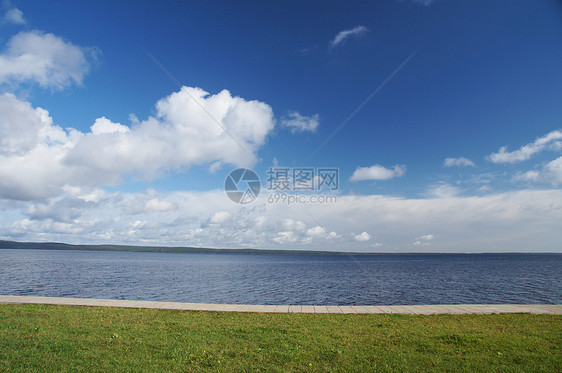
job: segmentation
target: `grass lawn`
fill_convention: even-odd
[[[509,314],[489,315],[436,315],[428,316],[388,314],[357,315],[325,314],[272,314],[113,308],[72,306],[26,305],[0,305],[0,371],[304,371],[486,371],[562,372],[562,315]]]

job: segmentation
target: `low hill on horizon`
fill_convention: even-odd
[[[70,244],[55,242],[23,242],[0,240],[0,249],[32,249],[55,250],[73,250],[96,251],[113,251],[136,252],[151,252],[174,253],[205,253],[228,254],[276,254],[280,255],[285,254],[309,254],[324,255],[328,254],[333,255],[363,255],[372,253],[343,252],[329,251],[294,250],[249,249],[213,248],[192,247],[188,246],[184,247],[166,246],[147,246],[125,245],[114,245],[104,244],[98,245]]]

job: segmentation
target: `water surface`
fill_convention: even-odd
[[[562,254],[474,254],[390,255],[286,255],[200,254],[46,250],[18,250],[0,249],[0,295],[24,295],[189,302],[251,304],[337,305],[378,305],[488,303],[562,303]]]

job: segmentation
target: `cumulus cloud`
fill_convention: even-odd
[[[312,228],[311,228],[306,231],[306,236],[309,238],[323,238],[327,240],[340,238],[341,236],[337,233],[335,231],[331,231],[329,232],[324,228],[320,226],[316,226]],[[303,239],[302,242],[311,242],[311,241],[307,239]]]
[[[66,41],[52,34],[39,31],[24,31],[14,36],[8,41],[6,50],[0,55],[0,84],[6,83],[15,84],[27,82],[36,83],[45,88],[61,89],[73,84],[81,84],[90,67],[91,61],[95,59],[99,52],[96,48],[83,48]]]
[[[212,164],[215,169],[218,162],[243,167],[252,167],[256,161],[255,154],[263,144],[274,126],[273,112],[270,106],[258,101],[247,101],[239,97],[233,97],[226,89],[215,95],[211,95],[199,88],[183,87],[178,91],[162,99],[156,104],[156,117],[151,117],[128,130],[118,123],[105,123],[103,132],[92,128],[92,132],[84,135],[78,144],[68,152],[66,160],[67,164],[83,169],[90,174],[94,171],[103,179],[118,180],[124,173],[133,172],[147,179],[153,179],[162,171],[171,169],[182,170],[194,165]],[[91,153],[96,153],[97,157],[92,157]]]
[[[155,115],[130,127],[112,121],[104,117],[97,119],[88,132],[84,133],[72,128],[64,130],[55,124],[47,111],[40,108],[33,108],[29,102],[23,101],[10,94],[0,95],[0,198],[21,199],[25,200],[51,197],[60,194],[65,186],[88,186],[93,187],[119,184],[123,176],[131,174],[150,180],[169,170],[184,170],[194,165],[230,164],[241,167],[251,167],[256,161],[256,154],[274,127],[274,119],[271,107],[264,103],[231,96],[226,89],[212,96],[200,88],[182,87],[180,91],[173,93],[157,102]]]
[[[315,226],[315,227],[308,229],[306,234],[308,235],[306,236],[317,237],[326,235],[326,231],[320,226]]]
[[[61,193],[69,176],[65,167],[61,162],[68,150],[75,140],[74,134],[70,134],[54,124],[47,111],[40,108],[34,108],[27,102],[21,101],[11,94],[0,95],[0,198],[19,199],[32,199],[53,196]]]
[[[451,167],[455,166],[459,167],[463,167],[467,166],[474,167],[476,166],[474,162],[471,160],[467,158],[463,157],[458,157],[460,158],[446,158],[444,162],[444,166],[447,167]]]
[[[297,112],[294,111],[289,113],[287,118],[283,118],[281,121],[281,126],[289,129],[292,133],[307,132],[315,132],[319,124],[319,115],[317,114],[309,117],[303,116]]]
[[[354,172],[349,181],[377,180],[386,180],[394,178],[401,177],[405,174],[406,170],[406,165],[396,165],[390,169],[384,167],[380,165],[375,165],[368,167],[358,167]]]
[[[508,151],[506,146],[501,147],[498,152],[490,154],[487,158],[495,163],[516,163],[530,159],[532,156],[544,150],[549,149],[558,151],[562,150],[562,130],[556,130],[538,138],[533,142],[525,145],[514,151]]]
[[[6,11],[3,17],[3,22],[10,23],[18,25],[22,25],[27,24],[23,16],[23,12],[17,8],[12,5],[11,2],[6,0],[2,2],[2,9]]]
[[[351,29],[345,30],[344,30],[338,33],[331,42],[330,44],[331,48],[337,47],[338,46],[342,44],[348,39],[352,37],[358,37],[363,35],[369,30],[364,26],[357,26]]]
[[[114,123],[104,117],[102,117],[95,120],[94,124],[90,128],[93,135],[109,134],[116,133],[126,133],[130,132],[130,128],[124,125],[118,123]]]
[[[5,94],[0,96],[0,156],[23,156],[41,143],[48,144],[54,144],[67,141],[67,135],[61,128],[55,126],[47,111],[40,108],[33,108],[30,103],[18,100],[13,94]]]
[[[370,240],[371,238],[371,237],[367,232],[363,232],[354,236],[355,241],[360,242],[366,242]]]

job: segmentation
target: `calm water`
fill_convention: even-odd
[[[337,304],[341,305],[368,304],[391,305],[408,304],[501,303],[562,303],[562,254],[385,255],[363,256],[331,255],[255,255],[199,254],[28,250],[0,250],[0,294],[170,301],[219,303],[274,304]]]

